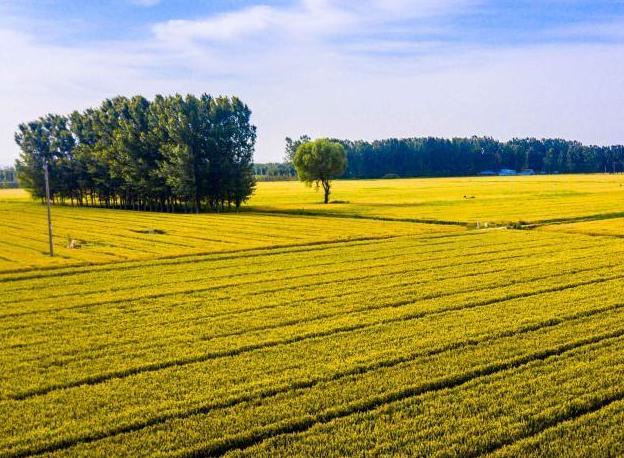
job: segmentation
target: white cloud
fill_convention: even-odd
[[[156,5],[160,3],[160,0],[131,0],[131,4],[132,3],[136,5],[147,7],[151,7]]]
[[[204,19],[192,20],[172,20],[157,24],[153,28],[155,36],[163,42],[175,45],[186,46],[193,42],[203,40],[225,42],[237,41],[254,36],[264,37],[287,34],[289,39],[297,41],[307,41],[325,38],[335,35],[345,36],[353,32],[371,31],[370,27],[385,25],[394,21],[435,16],[456,11],[477,4],[477,0],[364,0],[358,2],[334,0],[304,0],[295,6],[278,8],[266,5],[254,6]]]
[[[223,41],[244,38],[252,34],[263,32],[278,20],[279,13],[271,6],[255,6],[240,11],[224,14],[204,20],[172,20],[155,25],[153,30],[158,39],[165,42],[170,41],[177,44],[186,45],[189,41],[200,40]]]
[[[256,160],[278,160],[282,155],[283,137],[303,134],[369,139],[393,136],[434,135],[446,136],[479,134],[507,138],[514,136],[562,136],[592,143],[624,143],[621,121],[624,117],[624,47],[620,44],[586,45],[580,44],[510,47],[459,46],[431,40],[409,41],[382,33],[364,34],[369,30],[388,31],[405,15],[438,15],[474,4],[466,1],[413,1],[403,0],[354,2],[321,0],[308,0],[289,8],[258,6],[195,21],[170,21],[155,26],[153,36],[140,41],[91,44],[72,47],[49,45],[37,38],[6,27],[0,33],[0,164],[11,163],[17,153],[12,137],[17,124],[49,112],[67,112],[97,104],[104,98],[119,94],[192,93],[237,94],[251,106],[259,132]],[[424,29],[438,24],[424,20],[415,22]]]

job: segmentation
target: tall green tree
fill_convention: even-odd
[[[202,198],[206,196],[210,187],[210,150],[214,143],[214,139],[209,135],[212,129],[210,115],[210,96],[204,95],[200,98],[190,95],[184,97],[177,95],[172,97],[162,98],[157,98],[154,103],[154,108],[163,141],[161,149],[164,160],[161,165],[168,184],[174,188],[176,192],[186,200],[191,200],[195,213],[200,211]]]
[[[297,139],[293,139],[289,137],[285,137],[285,145],[284,162],[288,164],[292,164],[295,155],[297,150],[302,144],[310,142],[312,140],[307,134],[303,134]]]
[[[211,168],[211,183],[220,185],[210,193],[217,197],[217,201],[213,202],[213,207],[223,206],[224,201],[232,202],[237,208],[250,197],[255,187],[255,176],[253,172],[253,154],[256,137],[256,128],[250,123],[251,111],[239,98],[218,97],[210,101],[210,110],[212,122],[212,130],[213,146]]]
[[[331,181],[335,178],[339,177],[344,173],[347,162],[345,152],[343,146],[339,143],[331,141],[327,139],[318,139],[318,140],[307,142],[299,146],[293,159],[293,162],[298,174],[300,180],[309,185],[315,184],[317,187],[322,186],[324,193],[324,204],[328,203],[331,190]]]
[[[43,166],[47,163],[49,174],[52,197],[59,195],[63,198],[69,196],[74,185],[71,170],[72,151],[74,146],[74,140],[67,126],[67,118],[56,114],[49,114],[32,122],[20,124],[14,140],[21,147],[20,156],[16,163],[16,167],[21,183],[36,197],[43,197],[45,192]]]

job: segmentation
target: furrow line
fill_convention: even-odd
[[[359,242],[371,242],[366,244],[373,244],[380,241],[413,236],[409,235],[386,235],[388,236],[365,237],[326,241],[318,241],[295,244],[289,244],[253,247],[236,250],[211,251],[165,255],[146,259],[127,260],[99,262],[79,261],[80,264],[71,265],[39,266],[35,268],[16,269],[11,271],[1,271],[0,275],[27,273],[36,269],[37,273],[16,277],[0,278],[0,283],[6,283],[32,279],[52,277],[57,278],[78,273],[109,271],[121,269],[119,264],[125,264],[129,268],[141,268],[144,263],[155,263],[162,265],[182,264],[196,262],[198,257],[215,257],[208,260],[221,260],[234,259],[242,257],[249,258],[266,256],[272,254],[265,251],[284,250],[294,253],[330,249],[336,246],[350,244],[359,245]],[[75,270],[63,272],[66,268]],[[92,267],[95,269],[85,270],[86,267]],[[293,248],[302,248],[299,250],[290,250]],[[60,270],[61,272],[53,272]]]
[[[246,282],[238,282],[231,284],[222,284],[201,288],[193,288],[182,290],[147,294],[139,297],[131,298],[131,300],[136,300],[157,299],[170,296],[203,293],[210,291],[226,289],[232,286],[238,287],[242,286],[259,285],[265,283],[274,283],[274,279],[251,280]],[[104,300],[64,307],[59,307],[0,314],[0,320],[9,319],[17,317],[58,312],[68,310],[82,309],[87,308],[118,303],[122,301],[128,301],[128,298],[112,299]],[[260,294],[273,293],[292,289],[292,286],[281,286],[276,288],[272,288],[255,291],[242,295],[239,293],[238,297],[251,296]],[[347,281],[344,279],[333,279],[307,283],[305,287],[326,285]],[[318,276],[318,271],[305,274],[297,275],[282,278],[288,280],[295,280]],[[360,266],[328,272],[334,274],[338,274],[361,271],[363,267]],[[349,281],[371,278],[370,274],[354,276],[348,278]],[[399,275],[413,270],[408,268],[388,273],[388,275]],[[380,264],[376,267],[385,267],[394,265],[394,263]],[[503,259],[507,260],[516,257],[521,257],[524,255],[515,255]],[[469,261],[466,265],[484,261]],[[451,267],[451,263],[450,265],[436,266],[436,268],[445,267]],[[449,259],[446,257],[442,257],[434,260]]]
[[[475,457],[489,455],[503,448],[535,436],[545,431],[558,426],[561,424],[574,421],[585,416],[596,412],[616,402],[624,400],[624,391],[616,391],[604,397],[594,397],[588,401],[580,403],[576,402],[566,405],[563,411],[550,418],[543,421],[539,424],[532,426],[527,433],[512,437],[506,440],[490,443],[486,449],[475,453],[465,455],[468,457]]]
[[[517,369],[533,362],[542,361],[554,357],[558,357],[576,349],[597,344],[612,339],[616,339],[624,336],[624,328],[611,332],[589,337],[508,360],[487,365],[468,372],[440,379],[427,384],[408,387],[389,393],[358,401],[323,412],[317,415],[309,415],[294,419],[287,420],[271,425],[213,441],[205,446],[184,451],[174,456],[181,458],[193,458],[219,456],[231,451],[246,449],[274,436],[304,432],[317,425],[324,424],[336,419],[347,417],[354,414],[368,412],[389,404],[425,394],[461,386],[478,379],[508,370]]]
[[[533,291],[508,295],[501,298],[490,299],[453,307],[449,307],[428,312],[416,312],[405,316],[385,319],[375,323],[346,325],[328,330],[297,335],[283,339],[275,339],[221,351],[210,352],[205,354],[167,361],[148,364],[143,366],[91,376],[70,382],[50,385],[46,387],[29,390],[9,396],[9,399],[22,400],[59,390],[78,387],[84,385],[96,385],[114,379],[126,378],[136,374],[153,372],[173,367],[179,367],[202,362],[214,359],[238,355],[265,348],[269,348],[281,345],[288,345],[298,342],[341,334],[388,324],[411,321],[425,317],[475,308],[482,307],[515,299],[535,296],[547,293],[561,291],[622,278],[622,274],[613,276],[583,281],[570,284]]]
[[[340,261],[332,260],[324,262],[301,264],[273,269],[265,269],[249,272],[238,272],[210,278],[213,280],[219,280],[271,273],[295,271],[299,270],[304,264],[306,268],[322,267],[330,265],[351,264],[358,262],[372,262],[393,259],[411,254],[418,254],[441,253],[435,250],[429,251],[413,252],[409,249],[398,252],[394,249],[390,249],[382,256],[377,253],[371,253],[375,256],[357,258]],[[542,254],[554,253],[543,249],[553,246],[549,244],[536,244],[527,248],[520,254],[495,259],[495,261],[511,259],[525,256],[535,250]],[[89,290],[88,293],[110,292],[120,292],[137,289],[137,286],[129,287],[108,288],[101,290]],[[466,258],[465,254],[454,257],[442,256],[421,259],[422,262],[430,262],[460,258]],[[175,284],[197,282],[196,276],[193,280],[177,281],[159,282],[159,287]],[[508,247],[507,249],[483,251],[478,255],[485,255],[503,253],[509,253]],[[76,295],[74,292],[46,295],[46,298],[57,298]],[[8,305],[20,302],[19,300],[12,299],[5,301],[0,301],[0,305]],[[183,271],[187,275],[191,272],[205,272],[205,269],[197,268]],[[593,245],[574,250],[578,252],[594,249]],[[22,289],[13,289],[9,292],[13,294],[24,290],[29,291],[30,286]],[[374,264],[373,267],[380,267],[389,266],[394,263]],[[459,264],[446,264],[434,267],[437,269]],[[347,270],[333,271],[339,273]],[[414,245],[414,250],[420,247]],[[456,250],[442,250],[446,251],[458,251]],[[125,281],[129,277],[124,277]],[[332,259],[329,255],[327,258]]]
[[[19,457],[53,452],[70,448],[76,445],[90,443],[122,434],[134,432],[172,420],[189,418],[198,415],[206,414],[213,410],[229,408],[241,403],[268,398],[292,391],[311,388],[317,385],[340,380],[351,376],[369,373],[380,369],[393,367],[420,359],[471,346],[475,346],[522,334],[526,334],[548,328],[559,326],[563,324],[599,315],[624,308],[624,302],[604,308],[581,312],[565,317],[550,319],[522,326],[518,328],[503,331],[477,339],[469,339],[452,343],[428,350],[414,352],[406,355],[356,366],[331,375],[292,383],[242,395],[221,401],[208,403],[188,409],[170,412],[142,421],[95,433],[86,434],[76,437],[63,439],[43,446],[21,451],[10,456]]]

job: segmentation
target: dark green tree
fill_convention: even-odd
[[[68,197],[74,203],[141,210],[200,210],[204,208],[219,210],[233,205],[238,207],[249,198],[254,188],[253,159],[256,131],[250,120],[252,111],[237,98],[220,97],[215,98],[205,94],[200,97],[190,95],[158,96],[152,102],[140,96],[107,98],[98,108],[72,113],[69,118],[51,114],[30,123],[20,125],[15,138],[22,151],[17,164],[24,185],[32,190],[34,196],[43,196],[43,164],[48,162],[54,199],[58,198],[62,204]]]
[[[57,195],[62,199],[69,197],[74,185],[71,170],[72,150],[74,146],[74,140],[67,126],[67,118],[54,114],[50,114],[31,122],[20,124],[14,140],[20,147],[20,158],[15,162],[19,178],[23,186],[30,190],[34,197],[43,197],[45,193],[43,168],[46,163],[49,171],[51,195],[54,200]]]

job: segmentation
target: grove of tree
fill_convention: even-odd
[[[20,124],[15,139],[21,150],[16,166],[21,185],[30,190],[34,197],[44,197],[44,164],[49,167],[51,198],[55,202],[140,210],[183,211],[221,210],[233,206],[237,208],[250,197],[254,189],[253,154],[257,130],[250,122],[251,110],[237,97],[215,97],[205,94],[199,97],[191,95],[157,96],[151,101],[141,96],[108,98],[98,107],[79,112],[75,111],[68,116],[49,114],[31,122]]]
[[[489,171],[495,172],[505,168],[520,171],[530,169],[538,173],[624,173],[624,145],[606,146],[587,146],[575,141],[559,139],[539,139],[531,138],[515,139],[503,142],[487,137],[455,138],[450,139],[427,137],[429,138],[393,138],[369,142],[335,139],[331,140],[343,144],[347,157],[347,164],[343,178],[379,178],[393,175],[403,177],[470,176]],[[301,136],[298,140],[286,139],[286,160],[289,155],[295,142],[309,141],[309,137]]]

